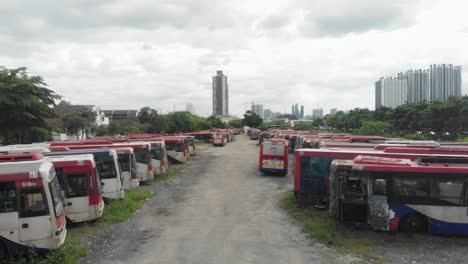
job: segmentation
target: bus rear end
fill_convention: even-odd
[[[63,208],[63,197],[60,191],[60,186],[56,176],[52,163],[42,158],[38,159],[31,156],[29,160],[23,156],[21,161],[6,159],[16,154],[0,154],[0,194],[1,198],[0,205],[0,256],[17,255],[31,249],[38,251],[45,251],[58,248],[64,243],[66,235],[66,227],[65,214]]]
[[[281,174],[286,175],[288,171],[288,141],[281,139],[276,139],[274,140],[264,141],[260,147],[259,164],[259,168],[260,172]]]

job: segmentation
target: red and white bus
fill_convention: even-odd
[[[106,199],[114,200],[117,199],[123,199],[124,197],[123,179],[122,178],[120,166],[117,154],[115,150],[108,148],[85,148],[81,149],[77,149],[68,151],[60,152],[55,152],[45,153],[44,155],[48,157],[53,156],[64,156],[84,154],[92,154],[96,163],[98,164],[98,170],[101,181],[103,184],[103,194],[102,196]]]
[[[70,221],[76,223],[89,221],[97,219],[102,216],[104,209],[104,203],[102,193],[102,189],[100,176],[94,160],[94,156],[90,154],[84,154],[80,155],[52,156],[47,159],[53,163],[66,203],[65,210],[66,216]]]
[[[151,147],[150,143],[142,142],[138,142],[108,143],[104,143],[96,141],[98,143],[89,145],[77,144],[66,146],[72,150],[98,149],[103,148],[109,148],[113,149],[120,148],[126,148],[130,147],[133,148],[137,164],[138,175],[140,182],[145,182],[154,179],[153,170],[153,166],[151,162]]]
[[[24,153],[22,154],[0,154],[0,257],[11,255],[18,255],[31,248],[37,251],[44,251],[59,248],[64,242],[67,233],[63,197],[60,191],[60,186],[52,162],[45,160],[39,153]]]
[[[174,162],[181,163],[185,163],[187,159],[188,153],[188,145],[186,149],[186,147],[184,139],[180,137],[174,136],[161,136],[160,138],[164,139],[167,153],[168,157]]]
[[[213,146],[223,146],[227,144],[228,140],[228,135],[226,133],[217,131],[218,132],[213,132],[213,140],[212,142]]]
[[[464,152],[427,153],[421,152],[427,150],[427,148],[416,148],[411,152],[406,153],[398,152],[387,152],[388,149],[383,150],[351,148],[347,149],[334,149],[296,149],[295,154],[294,192],[295,197],[301,205],[314,205],[320,207],[326,207],[328,203],[328,183],[330,172],[330,167],[333,160],[338,159],[352,159],[359,155],[395,158],[405,158],[413,160],[421,157],[432,156],[450,157],[468,155],[468,151]]]
[[[120,164],[121,171],[121,175],[123,179],[123,183],[124,189],[131,189],[135,188],[139,186],[139,182],[137,164],[135,157],[134,152],[132,148],[116,148],[115,151],[117,152],[118,160]]]
[[[259,162],[259,171],[266,173],[276,173],[284,175],[287,175],[288,169],[288,159],[289,141],[284,139],[270,139],[265,141],[260,145]]]
[[[467,214],[468,204],[466,197],[468,170],[468,157],[453,159],[451,163],[432,163],[427,160],[421,162],[404,159],[387,158],[367,156],[359,156],[352,160],[336,160],[332,163],[330,179],[330,213],[339,220],[367,224],[375,230],[390,231],[402,231],[411,233],[420,232],[429,232],[437,234],[445,234],[464,235],[468,234],[468,218]]]

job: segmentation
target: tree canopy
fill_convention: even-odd
[[[0,67],[0,134],[4,144],[27,143],[38,141],[50,140],[51,136],[50,127],[46,124],[45,119],[55,117],[55,113],[51,106],[55,105],[55,100],[61,97],[48,88],[42,77],[28,75],[26,68],[8,69],[4,67]]]
[[[242,120],[243,124],[246,126],[256,128],[260,126],[263,122],[263,118],[254,112],[248,109],[244,115],[244,117]]]

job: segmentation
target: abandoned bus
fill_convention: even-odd
[[[213,140],[212,142],[213,146],[222,146],[226,145],[228,141],[227,134],[223,132],[214,132],[213,135]]]
[[[64,242],[66,235],[66,222],[63,207],[63,197],[60,191],[60,187],[52,162],[45,160],[39,153],[24,153],[22,154],[0,154],[0,259],[9,256],[18,255],[32,248],[37,251],[42,251],[59,248]]]
[[[135,157],[134,152],[132,148],[115,148],[120,166],[121,170],[121,174],[123,179],[123,185],[124,189],[131,189],[135,188],[139,186],[139,180],[138,176],[137,163]]]
[[[168,158],[173,162],[181,163],[185,163],[187,159],[186,154],[184,143],[184,139],[181,138],[176,136],[163,136],[160,138],[164,139]]]
[[[102,188],[98,170],[95,163],[93,155],[88,154],[82,155],[52,156],[47,159],[53,163],[66,203],[65,211],[67,219],[74,223],[95,220],[102,216],[104,208],[104,203],[102,193]]]
[[[124,192],[122,176],[117,154],[115,150],[102,148],[104,149],[81,149],[62,152],[53,152],[43,154],[46,156],[58,156],[84,154],[92,154],[96,163],[98,163],[98,172],[101,179],[103,192],[102,196],[107,199],[124,199]]]
[[[398,152],[393,153],[380,150],[371,149],[341,149],[300,149],[296,150],[295,155],[294,190],[294,194],[299,204],[303,205],[313,205],[319,207],[326,207],[328,203],[328,193],[329,189],[328,182],[331,162],[336,159],[352,159],[359,155],[395,158],[405,158],[414,160],[420,157],[429,156],[461,156],[468,155],[468,152],[447,153],[421,153],[419,148],[415,149],[415,152],[402,153]]]
[[[412,161],[408,159],[400,159],[365,156],[359,156],[352,160],[337,160],[332,163],[330,182],[330,213],[341,221],[367,223],[372,229],[385,231],[428,232],[436,234],[468,234],[468,223],[466,194],[468,170],[468,158],[463,158],[451,163],[432,163]]]
[[[150,154],[151,149],[150,144],[145,142],[126,142],[122,143],[109,143],[105,144],[85,145],[72,145],[68,146],[71,150],[87,149],[91,149],[108,148],[112,149],[121,148],[126,148],[130,147],[134,149],[135,158],[137,162],[137,167],[138,175],[140,182],[145,182],[154,178],[153,171],[153,167],[151,161],[151,152]]]
[[[288,169],[288,148],[289,141],[282,139],[270,139],[262,143],[260,147],[259,162],[259,168],[260,172],[272,173],[276,173],[284,175],[287,175]]]
[[[151,148],[151,160],[155,175],[156,174],[164,174],[166,171],[168,167],[168,163],[166,149],[166,145],[164,139],[160,138],[150,138],[144,137],[146,138],[135,138],[129,139],[133,142],[137,142],[138,141],[142,142],[149,143]]]

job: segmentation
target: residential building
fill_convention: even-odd
[[[304,119],[304,106],[302,105],[300,106],[299,119]]]
[[[455,66],[452,64],[432,64],[429,70],[425,69],[409,70],[405,73],[399,73],[396,77],[380,78],[375,84],[375,108],[386,107],[394,108],[406,103],[414,103],[428,101],[442,101],[454,96],[461,96],[462,87],[461,66]]]
[[[273,112],[269,109],[265,109],[264,112],[264,119],[267,120],[272,120],[273,118],[273,114],[272,116]]]
[[[337,108],[331,108],[330,110],[330,114],[336,114],[337,112]]]
[[[136,120],[138,114],[138,110],[102,110],[109,119],[109,121],[129,120]]]
[[[263,105],[261,104],[252,104],[251,110],[255,113],[262,117],[263,118],[264,118],[264,114]]]
[[[442,64],[438,65],[434,64],[430,66],[430,101],[440,101],[445,100],[452,96],[461,96],[462,86],[461,70],[461,66],[455,66],[451,64]]]
[[[193,104],[191,103],[187,103],[185,109],[185,110],[193,115],[195,115],[195,108]]]
[[[313,109],[312,112],[312,117],[315,118],[319,118],[323,117],[323,109],[321,108],[315,108],[317,109]]]
[[[218,70],[215,76],[212,77],[213,100],[213,115],[220,115],[225,116],[229,115],[229,98],[228,89],[227,76],[222,73],[224,71]]]

